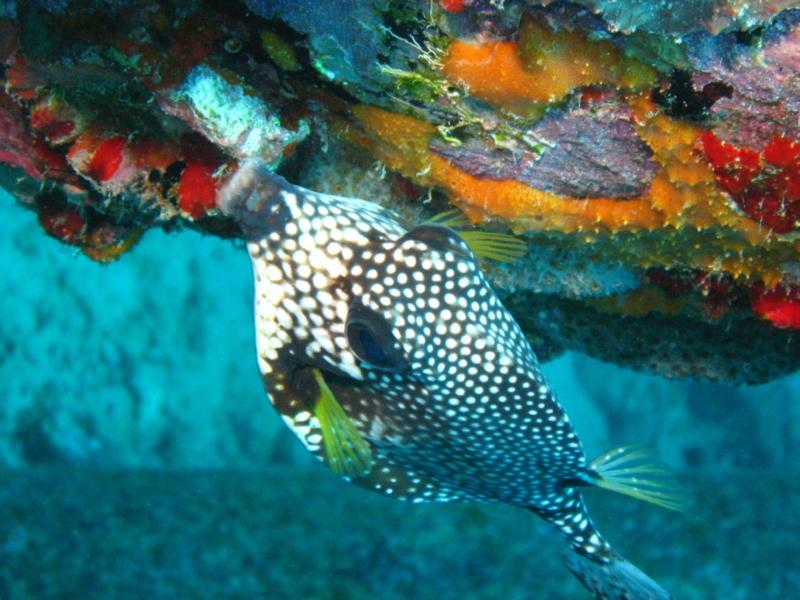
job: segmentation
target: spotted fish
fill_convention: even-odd
[[[589,463],[568,418],[545,379],[526,337],[490,287],[469,244],[455,230],[437,223],[410,227],[389,211],[368,201],[317,193],[292,185],[257,161],[242,165],[221,193],[219,208],[238,223],[246,237],[255,275],[255,312],[258,364],[272,404],[308,449],[342,477],[383,494],[410,501],[475,501],[505,503],[529,509],[558,529],[566,540],[565,563],[598,598],[633,599],[670,598],[658,584],[614,551],[596,530],[586,510],[579,488],[595,484],[678,510],[685,502],[669,473],[639,448],[621,448]]]

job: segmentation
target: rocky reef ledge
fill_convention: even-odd
[[[612,362],[677,378],[693,377],[751,384],[773,380],[800,368],[800,50],[800,3],[796,0],[653,0],[547,0],[275,0],[164,2],[8,0],[0,3],[0,185],[36,214],[41,230],[99,262],[111,262],[126,254],[148,230],[189,228],[229,239],[241,234],[217,209],[217,195],[244,159],[257,158],[306,188],[358,196],[393,207],[412,223],[454,206],[479,227],[511,232],[527,243],[527,255],[512,266],[486,264],[487,273],[544,359],[572,349]]]

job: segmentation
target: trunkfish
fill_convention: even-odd
[[[671,598],[662,587],[612,549],[591,523],[580,489],[596,485],[676,510],[685,508],[687,498],[665,466],[640,447],[620,447],[589,463],[568,417],[544,377],[535,354],[520,327],[500,301],[480,269],[475,255],[512,259],[524,242],[506,235],[482,232],[460,235],[444,219],[412,227],[384,207],[360,199],[317,193],[291,184],[256,160],[243,164],[222,191],[218,207],[237,222],[246,237],[255,277],[255,322],[258,364],[270,401],[308,450],[344,479],[391,497],[414,502],[471,501],[511,504],[531,511],[555,527],[566,539],[565,564],[596,597],[631,600]]]

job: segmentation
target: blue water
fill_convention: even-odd
[[[368,493],[351,488],[330,479],[286,430],[265,399],[254,360],[250,263],[242,246],[191,232],[168,235],[152,230],[132,252],[110,266],[101,266],[42,234],[33,216],[0,191],[0,265],[0,395],[0,467],[78,475],[102,497],[111,482],[86,475],[86,468],[125,469],[125,473],[178,473],[191,487],[191,473],[205,471],[245,473],[282,468],[280,479],[269,475],[270,485],[286,485],[279,502],[303,503],[304,493],[285,498],[316,476],[337,499],[332,510],[357,510]],[[673,382],[569,354],[546,365],[544,369],[591,456],[623,443],[642,442],[653,446],[689,481],[709,473],[716,481],[749,482],[795,475],[800,445],[800,374],[763,386],[743,388],[695,382]],[[0,530],[0,596],[23,597],[59,597],[59,572],[37,573],[3,571],[3,552],[19,569],[34,548],[57,546],[65,539],[8,527],[16,520],[35,523],[20,507]],[[120,597],[136,597],[135,569],[119,568],[120,587],[98,587],[93,560],[112,570],[111,554],[120,550],[100,543],[80,566],[69,565],[70,582],[86,569],[86,597],[100,597],[98,588]],[[162,596],[213,597],[201,580],[214,574],[185,572],[160,589]],[[729,597],[768,598],[800,578],[792,563],[775,569],[776,587],[760,596],[745,584],[725,586]],[[692,517],[664,515],[666,532],[671,521],[689,539],[715,539],[706,530],[692,532]],[[333,588],[332,598],[381,597],[380,587],[353,588],[348,585]],[[571,578],[565,570],[555,570],[541,585],[539,597],[557,597],[558,581]],[[353,527],[368,537],[367,523],[349,524],[337,519],[325,524],[338,540],[337,527],[351,536]],[[753,572],[769,579],[769,563],[776,564],[774,555],[749,558]],[[724,597],[696,590],[677,573],[670,576],[687,597]],[[700,557],[722,571],[709,576],[735,579],[740,566]],[[469,524],[478,540],[494,531],[491,515]],[[44,491],[43,506],[60,506],[55,496],[68,497],[76,490],[61,487],[48,505],[46,486],[19,489]],[[227,588],[233,597],[269,593],[255,585]],[[780,526],[796,540],[797,526],[767,519],[764,536]],[[494,582],[490,591],[475,590],[473,598],[503,597],[503,585]],[[336,562],[325,559],[315,572],[336,579]],[[430,582],[425,578],[420,584],[433,597],[448,597]],[[616,518],[603,520],[606,530],[633,526]],[[385,597],[402,597],[402,582],[386,588]],[[390,514],[402,524],[406,505],[391,506]],[[769,505],[747,505],[748,516],[774,508]],[[88,496],[74,508],[93,515]],[[226,517],[234,530],[242,515],[235,511]],[[372,538],[355,536],[351,553]],[[437,545],[423,539],[418,547],[437,553]],[[297,513],[292,509],[280,523],[289,528]],[[271,581],[290,576],[288,562]],[[97,529],[79,530],[74,535],[88,539]],[[320,587],[306,589],[306,596],[321,597]],[[169,510],[154,521],[169,526]],[[795,495],[774,502],[798,505]],[[686,564],[697,565],[688,546]],[[292,597],[289,587],[272,597]],[[714,516],[735,521],[741,514]],[[38,546],[29,540],[44,535]],[[160,503],[157,494],[146,501]]]

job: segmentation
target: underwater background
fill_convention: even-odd
[[[0,391],[0,597],[5,598],[521,598],[579,598],[585,593],[560,563],[560,541],[544,522],[513,508],[462,504],[414,505],[393,501],[343,483],[314,461],[283,425],[264,396],[255,363],[250,262],[242,245],[190,232],[169,235],[154,230],[123,260],[104,267],[37,232],[36,218],[3,192],[0,196],[0,266]],[[788,598],[800,588],[800,558],[796,550],[800,488],[796,458],[800,449],[800,375],[753,387],[670,381],[569,353],[543,367],[591,457],[617,445],[637,442],[654,446],[693,492],[694,504],[687,513],[670,512],[597,490],[586,493],[592,514],[610,542],[679,598]]]
[[[246,598],[334,600],[469,599],[578,599],[590,596],[562,564],[562,539],[531,513],[506,506],[402,503],[347,484],[314,460],[273,410],[260,383],[253,328],[253,275],[244,240],[252,233],[229,196],[256,163],[265,182],[277,174],[303,189],[361,199],[392,209],[409,228],[442,216],[474,250],[488,282],[543,361],[543,370],[591,459],[621,445],[642,444],[656,449],[695,499],[687,512],[671,512],[594,488],[585,491],[591,517],[613,547],[680,600],[800,598],[800,466],[800,0],[0,0],[0,599]],[[278,304],[286,291],[310,294],[301,252],[281,261],[287,287],[263,295]],[[628,586],[643,579],[614,557],[589,587]],[[333,232],[345,239],[355,231],[329,221],[313,240],[325,255],[346,257]],[[590,559],[596,543],[572,514],[571,533]],[[313,319],[315,340],[358,346]],[[303,338],[280,310],[296,313],[289,300],[274,313],[282,328]],[[262,350],[290,334],[262,327]],[[472,454],[457,464],[492,479]],[[472,431],[444,438],[444,451],[460,447]],[[311,277],[318,301],[338,288]],[[482,436],[470,449],[483,456],[495,443]],[[440,303],[416,284],[417,305]],[[516,454],[549,468],[549,454]],[[321,386],[314,418],[328,419]],[[471,356],[492,366],[496,355],[490,351]],[[400,446],[388,430],[368,434]],[[264,265],[265,280],[276,282],[275,265]],[[617,480],[631,474],[618,459]]]

